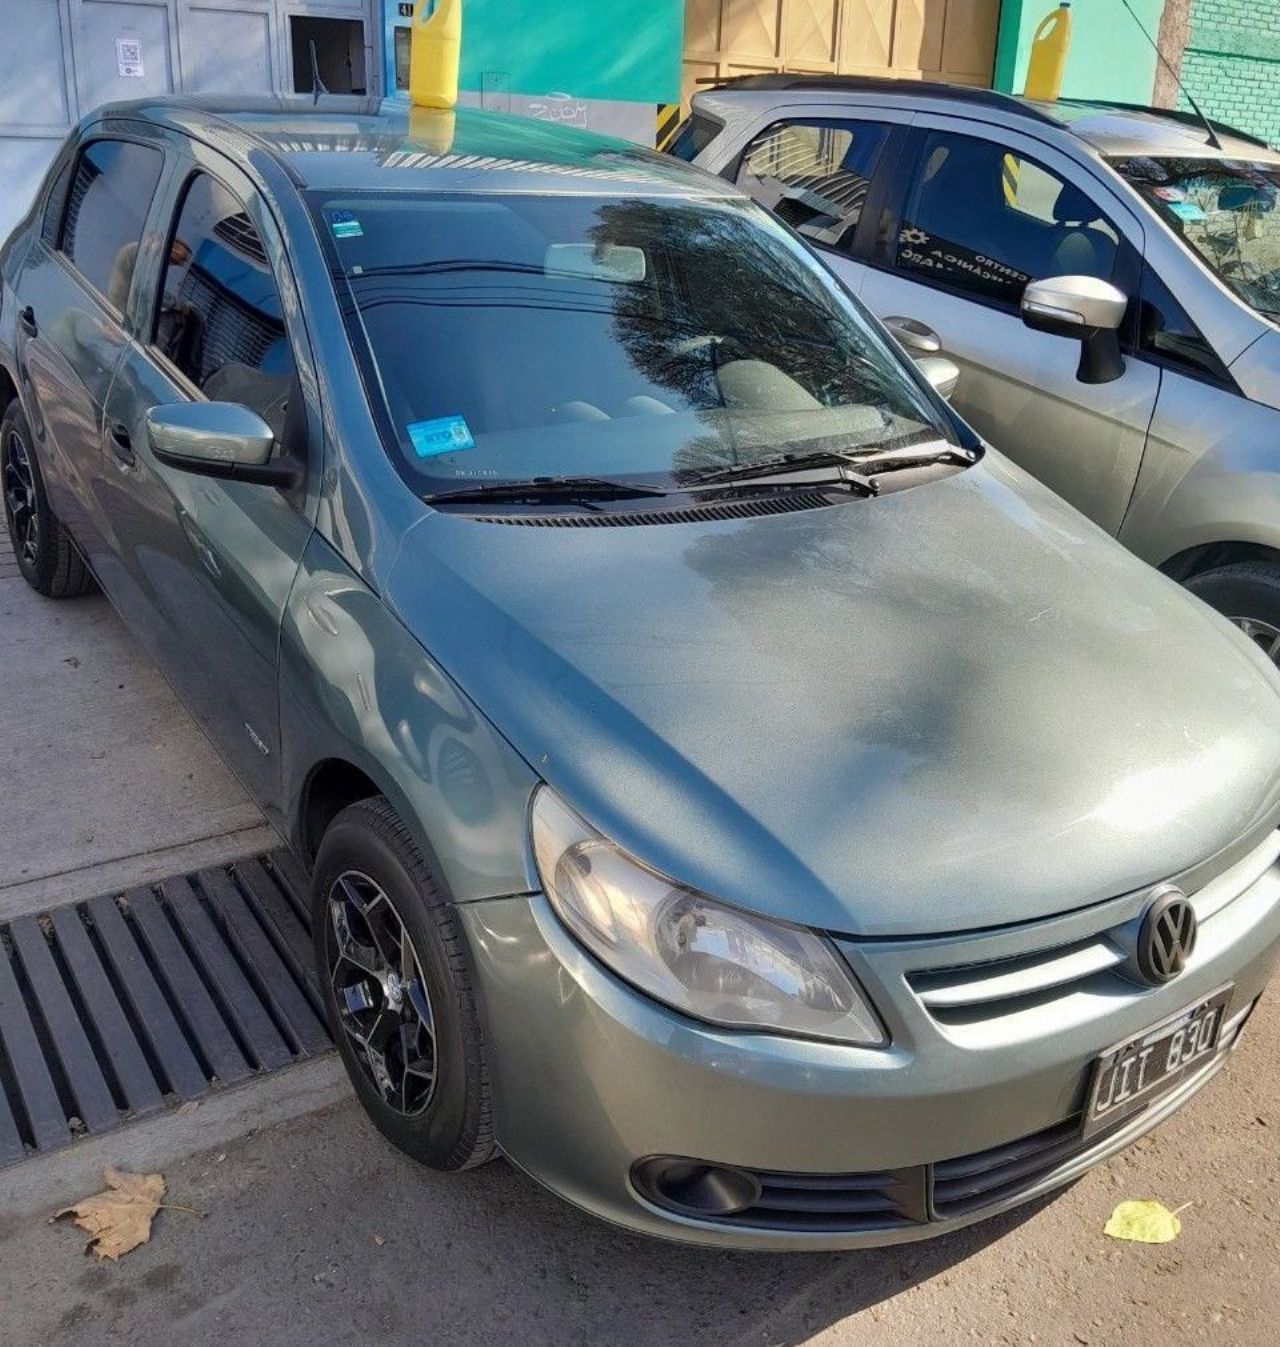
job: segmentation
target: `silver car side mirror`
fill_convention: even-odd
[[[1081,341],[1082,347],[1077,377],[1083,382],[1097,384],[1111,381],[1123,373],[1124,365],[1120,354],[1118,332],[1128,308],[1128,297],[1114,285],[1098,278],[1082,275],[1069,275],[1047,278],[1029,283],[1022,294],[1021,311],[1024,323],[1032,329]]]
[[[274,485],[290,485],[297,481],[297,466],[289,461],[271,460],[276,435],[259,414],[240,404],[209,401],[161,405],[148,410],[145,420],[148,442],[153,455],[164,464],[197,474]]]
[[[923,355],[915,357],[915,363],[937,394],[946,400],[952,396],[959,380],[960,370],[956,363],[948,358],[940,355]]]

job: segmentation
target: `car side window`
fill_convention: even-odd
[[[186,186],[168,248],[152,344],[211,400],[241,403],[257,411],[281,438],[294,367],[279,291],[261,238],[242,204],[224,185],[206,173],[197,173]]]
[[[679,126],[667,152],[671,155],[687,162],[692,162],[717,136],[723,128],[720,122],[704,114],[695,112]]]
[[[1231,377],[1226,367],[1181,305],[1150,267],[1144,269],[1139,306],[1138,333],[1138,354],[1187,374],[1219,384],[1231,384]]]
[[[127,141],[100,139],[86,145],[79,155],[67,195],[65,219],[61,233],[61,249],[85,279],[121,312],[125,308],[145,222],[163,168],[163,155],[158,148]]]
[[[858,223],[889,128],[884,123],[815,119],[778,123],[763,131],[745,150],[737,175],[737,185],[811,241],[831,247],[847,246]]]
[[[928,132],[907,192],[892,261],[895,269],[916,279],[961,291],[971,297],[1015,309],[1028,282],[1054,276],[1082,274],[1112,280],[1119,251],[1119,235],[1097,204],[1083,191],[1026,156],[1008,151],[994,142],[942,132]]]

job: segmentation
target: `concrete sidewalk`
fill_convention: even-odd
[[[279,840],[100,595],[67,601],[50,601],[34,593],[19,576],[5,530],[0,530],[0,745],[5,758],[0,826],[0,919],[250,854],[278,845]]]

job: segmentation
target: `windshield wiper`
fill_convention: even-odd
[[[843,469],[838,480],[867,490],[867,494],[874,494],[874,482],[869,480],[876,474],[946,462],[969,466],[976,462],[976,455],[952,445],[914,448],[907,446],[858,452],[790,453],[745,464],[732,465],[696,474],[691,480],[692,485],[701,486],[744,481],[814,468],[833,467]]]
[[[873,451],[849,456],[849,461],[857,466],[866,476],[941,463],[951,463],[961,466],[970,466],[977,461],[978,455],[966,449],[947,444],[940,447],[900,448]]]
[[[844,470],[831,482],[863,489],[868,494],[874,494],[874,487],[861,474],[848,470],[860,465],[856,459],[845,453],[822,452],[809,454],[791,453],[746,463],[725,466],[692,474],[687,483],[695,487],[741,482],[811,469],[834,468]],[[801,485],[816,485],[813,481]]]
[[[486,500],[501,501],[516,501],[560,500],[583,504],[591,509],[594,501],[605,499],[620,499],[662,496],[668,494],[664,488],[644,483],[629,483],[607,478],[568,476],[540,476],[525,480],[506,480],[475,484],[425,495],[424,500],[429,504]]]

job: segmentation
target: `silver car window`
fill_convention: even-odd
[[[737,176],[737,185],[810,240],[831,247],[847,246],[857,225],[889,128],[885,123],[808,119],[778,123],[762,132],[745,151]]]
[[[926,135],[904,206],[897,241],[895,268],[918,280],[956,289],[973,297],[1015,309],[1028,282],[1058,275],[1085,275],[1111,280],[1119,251],[1118,231],[1089,194],[1024,154],[980,138],[932,130]]]

